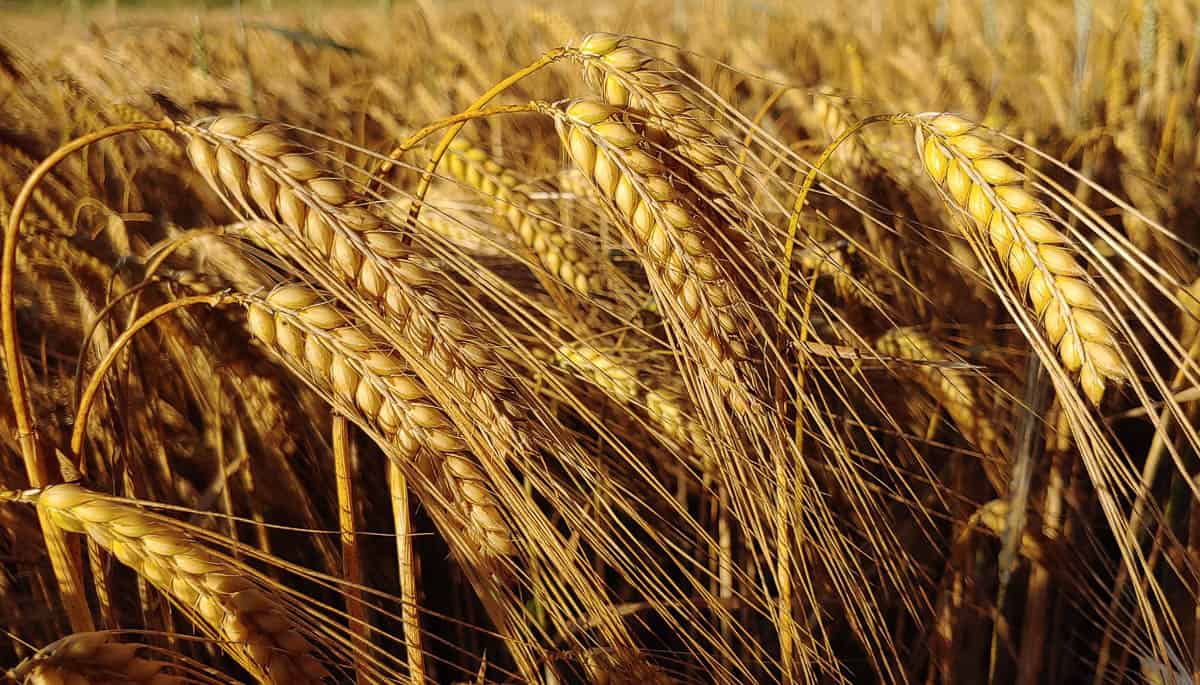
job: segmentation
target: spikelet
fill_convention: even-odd
[[[916,141],[921,160],[929,176],[944,190],[947,200],[971,217],[976,228],[987,238],[1019,288],[1025,293],[1052,346],[1056,347],[1066,371],[1077,374],[1085,395],[1095,404],[1102,402],[1107,383],[1120,381],[1128,375],[1101,301],[1069,246],[1069,239],[1053,226],[1051,216],[1042,202],[1023,188],[1025,177],[1006,162],[1000,152],[974,133],[978,126],[953,115],[941,114],[916,118]]]
[[[827,277],[832,281],[835,293],[844,301],[854,301],[871,304],[872,290],[870,283],[864,280],[868,274],[856,275],[851,260],[856,251],[852,245],[806,250],[800,254],[799,265],[806,271],[815,271],[821,275]]]

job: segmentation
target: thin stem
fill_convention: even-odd
[[[532,63],[497,83],[466,109],[464,113],[476,112],[486,106],[489,102],[519,81],[562,58],[567,54],[567,50],[563,48],[555,48],[544,54]],[[402,144],[388,154],[389,160],[383,163],[377,171],[377,175],[387,174],[394,166],[393,162],[405,153],[406,149]],[[422,180],[426,185],[441,158],[441,154],[436,154],[430,163],[432,167],[427,167]],[[447,138],[442,139],[447,149],[450,142],[462,127],[460,125],[447,133]],[[420,198],[424,197],[424,193],[419,193]]]
[[[401,593],[403,631],[409,668],[409,680],[420,684],[426,680],[417,598],[416,577],[411,541],[410,518],[407,483],[404,474],[395,462],[388,460],[388,480],[392,500],[399,568],[399,578]]]
[[[468,110],[439,119],[423,127],[409,136],[394,149],[391,154],[398,158],[410,150],[426,138],[436,132],[445,128],[457,125],[460,130],[467,121],[500,115],[518,113],[526,113],[539,111],[537,102],[518,105],[509,105],[477,110]]]
[[[422,138],[439,129],[449,127],[435,150],[420,179],[416,193],[411,204],[405,227],[404,236],[406,240],[409,232],[417,223],[422,205],[437,167],[456,135],[464,126],[467,121],[497,114],[540,111],[536,102],[523,105],[507,106],[475,111],[468,110],[429,125],[409,138],[405,143],[414,145]]]
[[[62,146],[48,157],[29,175],[14,201],[5,230],[3,253],[0,265],[0,323],[2,327],[5,367],[8,371],[7,382],[13,405],[17,434],[31,487],[41,487],[52,482],[52,460],[46,459],[40,453],[33,413],[22,362],[19,333],[16,329],[15,294],[15,265],[16,251],[23,215],[39,183],[67,156],[98,141],[124,133],[148,130],[172,131],[175,125],[168,121],[156,122],[139,122],[114,126],[78,138]]]
[[[773,91],[754,116],[743,140],[738,156],[738,162],[734,175],[739,181],[743,173],[746,157],[758,126],[782,96],[792,88],[791,86],[782,86]]]
[[[409,214],[406,227],[414,226],[419,217],[421,206],[431,184],[434,173],[440,161],[456,136],[465,125],[464,121],[452,124],[444,134],[422,174]],[[517,82],[562,58],[568,51],[563,48],[556,48],[549,51],[529,65],[499,82],[487,91],[462,113],[464,115],[480,111],[492,100]]]
[[[354,651],[356,682],[362,685],[367,671],[362,658],[367,652],[370,638],[370,627],[367,622],[365,609],[360,588],[362,579],[360,557],[355,530],[355,502],[353,472],[353,447],[350,434],[350,424],[344,416],[334,415],[332,425],[332,440],[342,553],[343,578],[346,582],[345,597],[351,632],[354,636],[356,644]]]

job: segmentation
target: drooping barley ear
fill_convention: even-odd
[[[491,199],[497,212],[548,272],[579,292],[586,295],[602,287],[601,272],[594,258],[596,251],[583,248],[566,229],[551,219],[556,211],[545,202],[534,200],[519,188],[517,178],[462,136],[454,140],[447,153],[447,166],[453,176]]]
[[[584,341],[561,346],[556,353],[557,358],[582,373],[586,378],[622,404],[633,405],[640,404],[649,418],[674,443],[689,450],[706,463],[712,458],[707,435],[700,424],[693,418],[684,398],[669,389],[646,387],[637,381],[635,369]]]
[[[267,683],[323,683],[328,672],[313,654],[313,648],[289,615],[284,603],[252,578],[251,571],[206,548],[182,528],[138,507],[70,483],[22,492],[16,499],[34,504],[63,530],[86,534],[99,545],[175,601],[188,616],[219,640],[218,644],[255,677]]]
[[[730,276],[718,250],[700,220],[688,209],[680,190],[673,185],[660,162],[644,148],[644,138],[622,117],[619,109],[589,100],[579,100],[566,104],[562,109],[550,108],[546,113],[553,117],[566,150],[578,168],[589,177],[610,211],[616,214],[624,239],[636,249],[657,298],[672,320],[681,327],[701,358],[703,367],[735,411],[748,411],[753,383],[738,363],[749,355],[747,335],[752,332],[750,306]]]
[[[126,683],[142,685],[182,685],[187,682],[196,682],[181,665],[188,660],[181,655],[171,655],[171,660],[155,658],[161,650],[140,644],[119,642],[114,634],[106,632],[91,632],[68,635],[44,647],[9,671],[8,676],[16,682],[25,685],[41,685],[89,683]]]
[[[499,500],[492,493],[489,480],[466,448],[466,443],[422,383],[384,341],[352,323],[346,314],[315,290],[300,284],[278,287],[264,297],[245,297],[251,334],[277,353],[319,392],[334,400],[338,409],[373,435],[409,474],[423,475],[414,484],[437,483],[440,494],[460,512],[457,528],[463,530],[474,549],[461,551],[472,562],[480,555],[493,572],[496,558],[516,555],[510,525],[505,521]]]
[[[970,217],[982,238],[990,241],[1002,264],[1027,297],[1051,345],[1056,348],[1063,365],[1069,373],[1077,373],[1085,395],[1096,405],[1102,401],[1107,385],[1129,376],[1118,349],[1117,340],[1108,322],[1105,307],[1069,245],[1069,238],[1052,225],[1053,216],[1044,203],[1024,188],[1025,176],[1006,162],[1003,154],[976,134],[977,125],[953,115],[939,114],[914,117],[918,152],[928,174],[944,192],[947,200]]]
[[[879,353],[896,359],[919,362],[914,370],[922,387],[943,406],[964,436],[978,447],[983,456],[985,470],[998,492],[1004,492],[1007,487],[1005,469],[995,461],[1000,453],[997,432],[979,404],[975,392],[963,371],[946,365],[953,359],[940,345],[927,335],[914,328],[902,327],[893,329],[876,339],[875,348]]]
[[[302,266],[384,335],[463,430],[481,435],[478,441],[505,455],[529,449],[518,426],[521,420],[519,408],[509,400],[514,391],[494,351],[495,345],[480,327],[472,327],[452,304],[443,276],[421,267],[395,228],[363,208],[345,179],[319,166],[311,153],[290,139],[283,127],[241,115],[221,117],[203,126],[181,124],[180,131],[189,137],[188,154],[195,168],[237,213],[269,222],[256,225],[268,248],[301,262]],[[287,231],[273,230],[273,224]]]
[[[638,401],[639,387],[634,371],[594,346],[584,342],[565,344],[556,351],[557,359],[581,372],[593,383],[615,399],[623,403],[632,403]]]
[[[673,73],[673,68],[637,47],[627,37],[609,33],[593,33],[583,38],[577,50],[570,55],[583,63],[584,78],[602,100],[611,106],[628,109],[640,116],[634,125],[642,130],[652,143],[666,149],[690,168],[705,191],[720,196],[740,194],[743,190],[727,150],[710,129],[716,122],[693,102],[689,91]]]

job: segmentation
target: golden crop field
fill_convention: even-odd
[[[559,3],[416,0],[329,6],[252,0],[235,5],[60,3],[0,6],[0,317],[6,397],[0,409],[0,670],[11,683],[515,683],[1055,683],[1179,685],[1200,680],[1200,8],[1194,0],[869,0],[827,3],[761,0]]]

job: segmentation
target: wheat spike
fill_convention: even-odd
[[[1056,347],[1066,371],[1079,374],[1079,381],[1087,397],[1096,405],[1102,401],[1107,384],[1127,377],[1127,371],[1119,353],[1117,341],[1107,321],[1103,303],[1086,278],[1086,272],[1068,247],[1069,239],[1051,224],[1051,215],[1041,201],[1022,187],[1025,177],[1005,161],[1001,152],[973,133],[978,126],[954,115],[942,114],[917,119],[916,135],[918,151],[928,175],[944,190],[949,201],[966,213],[989,241],[1012,278],[1026,294],[1052,346]]]
[[[425,211],[420,218],[419,226],[437,235],[439,239],[474,257],[500,257],[506,255],[502,240],[498,233],[493,230],[490,224],[477,221],[473,218],[451,213],[444,214],[438,211]],[[387,205],[386,216],[390,221],[401,223],[407,220],[412,202],[407,198],[397,198]],[[432,203],[427,198],[426,205],[427,210]]]
[[[852,245],[821,247],[803,251],[800,255],[799,264],[805,271],[814,271],[831,279],[836,294],[845,302],[853,301],[863,304],[871,305],[874,297],[874,282],[869,280],[870,274],[863,270],[856,274],[855,269],[857,262],[852,263],[852,259],[859,251]]]
[[[844,99],[831,92],[819,91],[810,96],[792,89],[789,93],[802,120],[811,133],[821,132],[832,141],[853,125],[856,119]],[[855,135],[847,139],[829,160],[831,173],[835,175],[845,174],[852,178],[860,178],[868,172],[871,167],[871,156],[867,146],[859,136]]]
[[[595,199],[595,189],[587,177],[578,169],[572,167],[560,171],[555,177],[554,185],[564,197],[568,196],[576,202],[585,201],[591,201]]]

